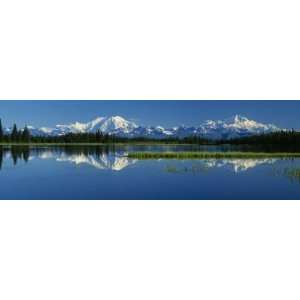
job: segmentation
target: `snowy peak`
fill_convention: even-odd
[[[236,115],[231,118],[224,121],[224,125],[225,124],[232,127],[237,128],[249,129],[250,130],[254,128],[263,128],[267,129],[270,125],[271,124],[264,124],[251,120],[248,119],[248,118],[238,115]]]
[[[112,116],[114,117],[104,118],[101,120],[102,121],[98,123],[96,127],[98,127],[99,130],[106,133],[110,133],[116,131],[122,131],[123,133],[127,133],[134,129],[134,128],[138,127],[134,122],[128,121],[125,119],[119,116]]]
[[[249,121],[249,119],[243,116],[237,114],[233,116],[232,117],[225,120],[226,122],[231,123],[243,123]]]
[[[172,128],[165,128],[161,126],[139,126],[135,123],[120,116],[102,117],[97,117],[90,121],[85,123],[77,121],[76,122],[64,125],[64,124],[57,125],[52,128],[46,127],[36,128],[28,125],[29,129],[33,135],[39,135],[58,136],[70,133],[93,133],[100,131],[104,133],[118,136],[131,138],[138,137],[142,137],[158,139],[174,137],[181,138],[192,136],[197,136],[210,139],[227,139],[236,138],[253,135],[272,132],[282,130],[273,124],[265,124],[252,120],[240,115],[235,115],[227,119],[221,120],[206,120],[196,127],[190,126],[175,126]],[[12,129],[4,129],[8,132]]]
[[[212,121],[214,120],[208,120],[202,123],[199,127],[200,131],[202,135],[208,138],[217,139],[226,139],[235,138],[252,135],[258,134],[267,133],[280,130],[281,129],[272,124],[263,124],[239,115],[234,116],[224,120]]]
[[[119,116],[113,116],[111,117],[98,117],[87,123],[82,123],[77,121],[73,123],[65,125],[57,125],[53,128],[48,128],[44,127],[40,128],[41,132],[47,135],[61,135],[69,133],[78,133],[93,132],[100,131],[104,133],[115,134],[122,133],[128,133],[138,126],[133,122],[131,122]]]

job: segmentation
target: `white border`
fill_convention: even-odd
[[[0,299],[62,300],[69,299],[131,299],[135,300],[146,299],[228,299],[232,300],[249,299],[299,299],[300,242],[298,238],[300,225],[300,201],[0,201],[0,280],[1,284]]]
[[[0,99],[177,99],[300,99],[299,75],[300,63],[300,40],[298,39],[300,23],[298,15],[300,7],[299,1],[294,0],[278,1],[264,0],[244,1],[238,0],[188,1],[155,0],[150,2],[141,0],[86,1],[56,0],[48,2],[36,0],[1,0],[0,5]]]

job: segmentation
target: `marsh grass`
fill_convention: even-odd
[[[284,170],[284,175],[288,177],[292,182],[295,181],[299,182],[300,184],[300,168],[288,168]]]
[[[117,143],[111,142],[104,142],[106,143],[100,142],[50,142],[52,143],[46,142],[31,142],[27,143],[23,142],[0,142],[0,146],[8,146],[6,147],[15,146],[75,146],[98,146],[96,145],[104,146],[108,145],[109,146],[113,145],[114,146],[136,146],[134,145],[141,146],[198,146],[198,144],[182,143],[169,143],[157,141],[158,142],[140,142],[136,141],[138,142],[115,142]]]
[[[141,159],[199,159],[216,158],[216,159],[228,158],[237,159],[235,158],[248,159],[271,158],[293,158],[300,157],[300,152],[295,153],[283,152],[274,153],[258,152],[201,152],[196,152],[132,152],[128,153],[128,158]]]
[[[179,167],[175,165],[167,165],[165,169],[166,172],[169,173],[180,174],[191,173],[195,175],[199,173],[203,173],[208,171],[210,169],[206,166],[194,164],[192,166],[186,167],[188,166]]]

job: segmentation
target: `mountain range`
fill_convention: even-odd
[[[100,131],[107,134],[130,138],[141,137],[160,139],[174,137],[183,138],[191,136],[197,136],[212,139],[228,139],[273,132],[278,131],[282,129],[272,124],[264,124],[239,115],[236,115],[230,118],[222,120],[207,120],[201,123],[197,126],[186,126],[182,125],[177,127],[167,128],[160,126],[141,126],[120,116],[104,117],[98,117],[91,121],[85,123],[77,122],[79,121],[69,124],[59,124],[52,127],[46,127],[36,128],[32,126],[27,126],[32,135],[51,136],[58,136],[70,133],[94,133]],[[8,134],[12,128],[6,128],[5,130]]]

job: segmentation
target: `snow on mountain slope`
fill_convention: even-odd
[[[252,135],[258,134],[267,133],[280,130],[281,129],[272,124],[265,124],[257,122],[253,120],[248,119],[239,115],[235,115],[234,117],[227,119],[219,121],[208,120],[202,123],[197,130],[199,134],[205,137],[215,139],[226,139],[235,138]]]
[[[177,137],[182,138],[190,136],[198,136],[213,139],[226,139],[235,138],[252,135],[272,132],[282,130],[273,124],[263,124],[239,115],[236,115],[232,117],[224,120],[207,120],[203,122],[198,126],[193,126],[189,127],[185,126],[181,126],[170,128],[165,128],[161,126],[140,126],[119,116],[105,117],[98,117],[91,121],[86,123],[76,122],[64,125],[57,125],[52,128],[45,127],[37,128],[30,126],[27,127],[31,132],[32,135],[40,135],[57,136],[69,133],[84,133],[100,131],[104,133],[127,137],[145,137],[158,139],[172,137]],[[5,131],[10,132],[12,128],[6,128]]]
[[[177,137],[182,138],[192,136],[198,136],[207,138],[212,139],[226,139],[235,138],[252,135],[272,132],[281,130],[281,129],[272,124],[265,124],[254,121],[238,115],[228,119],[215,121],[213,120],[208,120],[203,122],[197,127],[190,127],[184,126],[174,127],[170,129],[165,129],[161,127],[152,127],[148,128],[148,136],[160,138],[161,137]],[[145,130],[140,132],[145,136]],[[138,131],[134,134],[138,135]]]
[[[119,116],[115,116],[111,117],[98,117],[91,121],[86,123],[77,122],[69,124],[59,124],[52,128],[46,127],[42,127],[38,129],[31,126],[29,129],[33,135],[54,135],[54,136],[67,134],[68,133],[83,133],[90,132],[92,133],[98,131],[98,130],[104,133],[113,134],[125,134],[129,133],[133,130],[138,127],[135,123],[127,120]]]
[[[112,134],[117,133],[128,133],[138,126],[135,123],[128,121],[123,118],[119,116],[114,116],[112,117],[99,117],[89,122],[85,123],[76,122],[72,124],[64,125],[56,125],[56,128],[62,132],[60,133],[67,133],[72,132],[76,133],[85,132],[95,132],[99,130],[104,133],[108,133]]]

